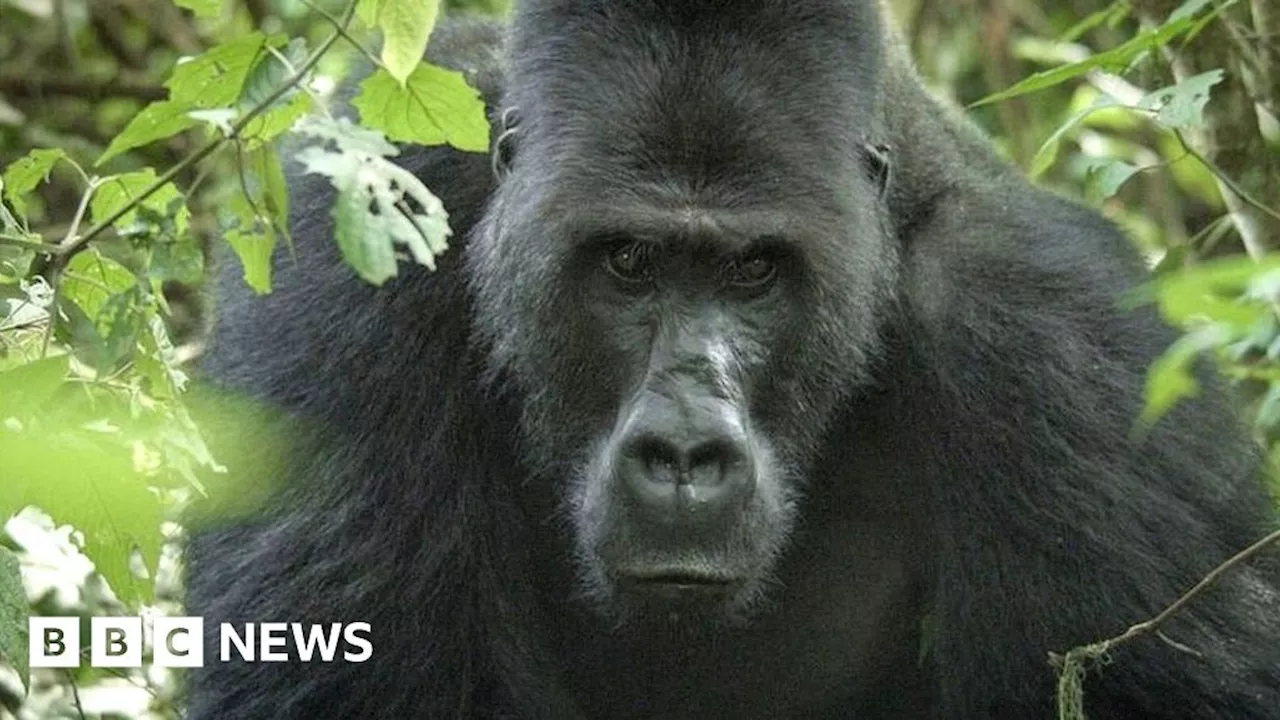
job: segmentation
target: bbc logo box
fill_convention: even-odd
[[[90,619],[89,662],[94,667],[137,668],[143,665],[144,631],[142,617],[94,617]],[[76,617],[30,617],[29,622],[29,654],[31,667],[74,668],[82,665],[81,620]],[[204,650],[203,619],[198,617],[154,617],[150,622],[152,633],[152,664],[163,667],[198,667],[203,664]]]

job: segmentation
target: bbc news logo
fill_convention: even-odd
[[[217,661],[222,662],[333,662],[339,660],[359,664],[372,658],[371,626],[364,622],[319,624],[268,622],[237,625],[226,623],[219,624]],[[90,621],[90,664],[95,667],[120,668],[137,668],[143,665],[144,631],[142,617],[92,617]],[[202,667],[206,662],[204,624],[202,617],[157,617],[149,620],[152,633],[152,664],[161,667]],[[30,617],[29,622],[30,667],[73,668],[81,666],[81,620],[76,617]]]

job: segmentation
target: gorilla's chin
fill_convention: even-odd
[[[605,614],[621,627],[633,630],[642,628],[646,631],[665,629],[682,632],[689,632],[745,626],[756,613],[761,595],[759,583],[748,578],[725,582],[694,581],[690,578],[651,581],[620,578],[612,583]]]
[[[711,628],[744,626],[758,611],[773,571],[774,556],[761,547],[750,548],[739,546],[727,553],[722,545],[713,549],[687,545],[681,553],[639,552],[636,547],[623,544],[606,543],[586,558],[586,593],[604,617],[620,626],[645,628],[679,626]]]

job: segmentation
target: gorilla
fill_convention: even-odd
[[[1053,718],[1055,677],[1048,655],[1113,635],[1159,612],[1214,567],[1276,525],[1257,451],[1224,393],[1206,376],[1202,393],[1138,433],[1146,367],[1175,337],[1150,310],[1122,311],[1120,297],[1142,279],[1145,268],[1119,231],[1092,211],[1030,185],[974,130],[926,92],[875,0],[524,0],[505,27],[470,22],[438,28],[429,57],[466,73],[487,99],[498,159],[443,148],[408,148],[400,161],[443,198],[456,239],[435,272],[414,266],[380,289],[362,284],[342,262],[332,240],[331,194],[322,178],[299,175],[292,184],[296,258],[280,258],[273,295],[254,299],[232,269],[220,281],[218,322],[202,372],[216,384],[277,409],[273,428],[227,464],[238,480],[275,489],[261,514],[197,531],[189,550],[189,612],[218,622],[369,622],[374,651],[368,662],[207,663],[190,680],[190,718],[912,718]],[[1084,683],[1089,718],[1280,719],[1280,576],[1273,556],[1236,569],[1155,633],[1122,645]]]

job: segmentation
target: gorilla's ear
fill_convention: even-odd
[[[492,154],[492,165],[495,176],[500,180],[508,174],[514,161],[517,142],[518,127],[520,122],[518,108],[508,107],[501,110],[496,126],[497,137],[493,143]]]
[[[891,146],[881,143],[868,143],[863,146],[863,154],[869,176],[877,185],[879,196],[882,200],[887,196],[892,185],[892,165]]]

